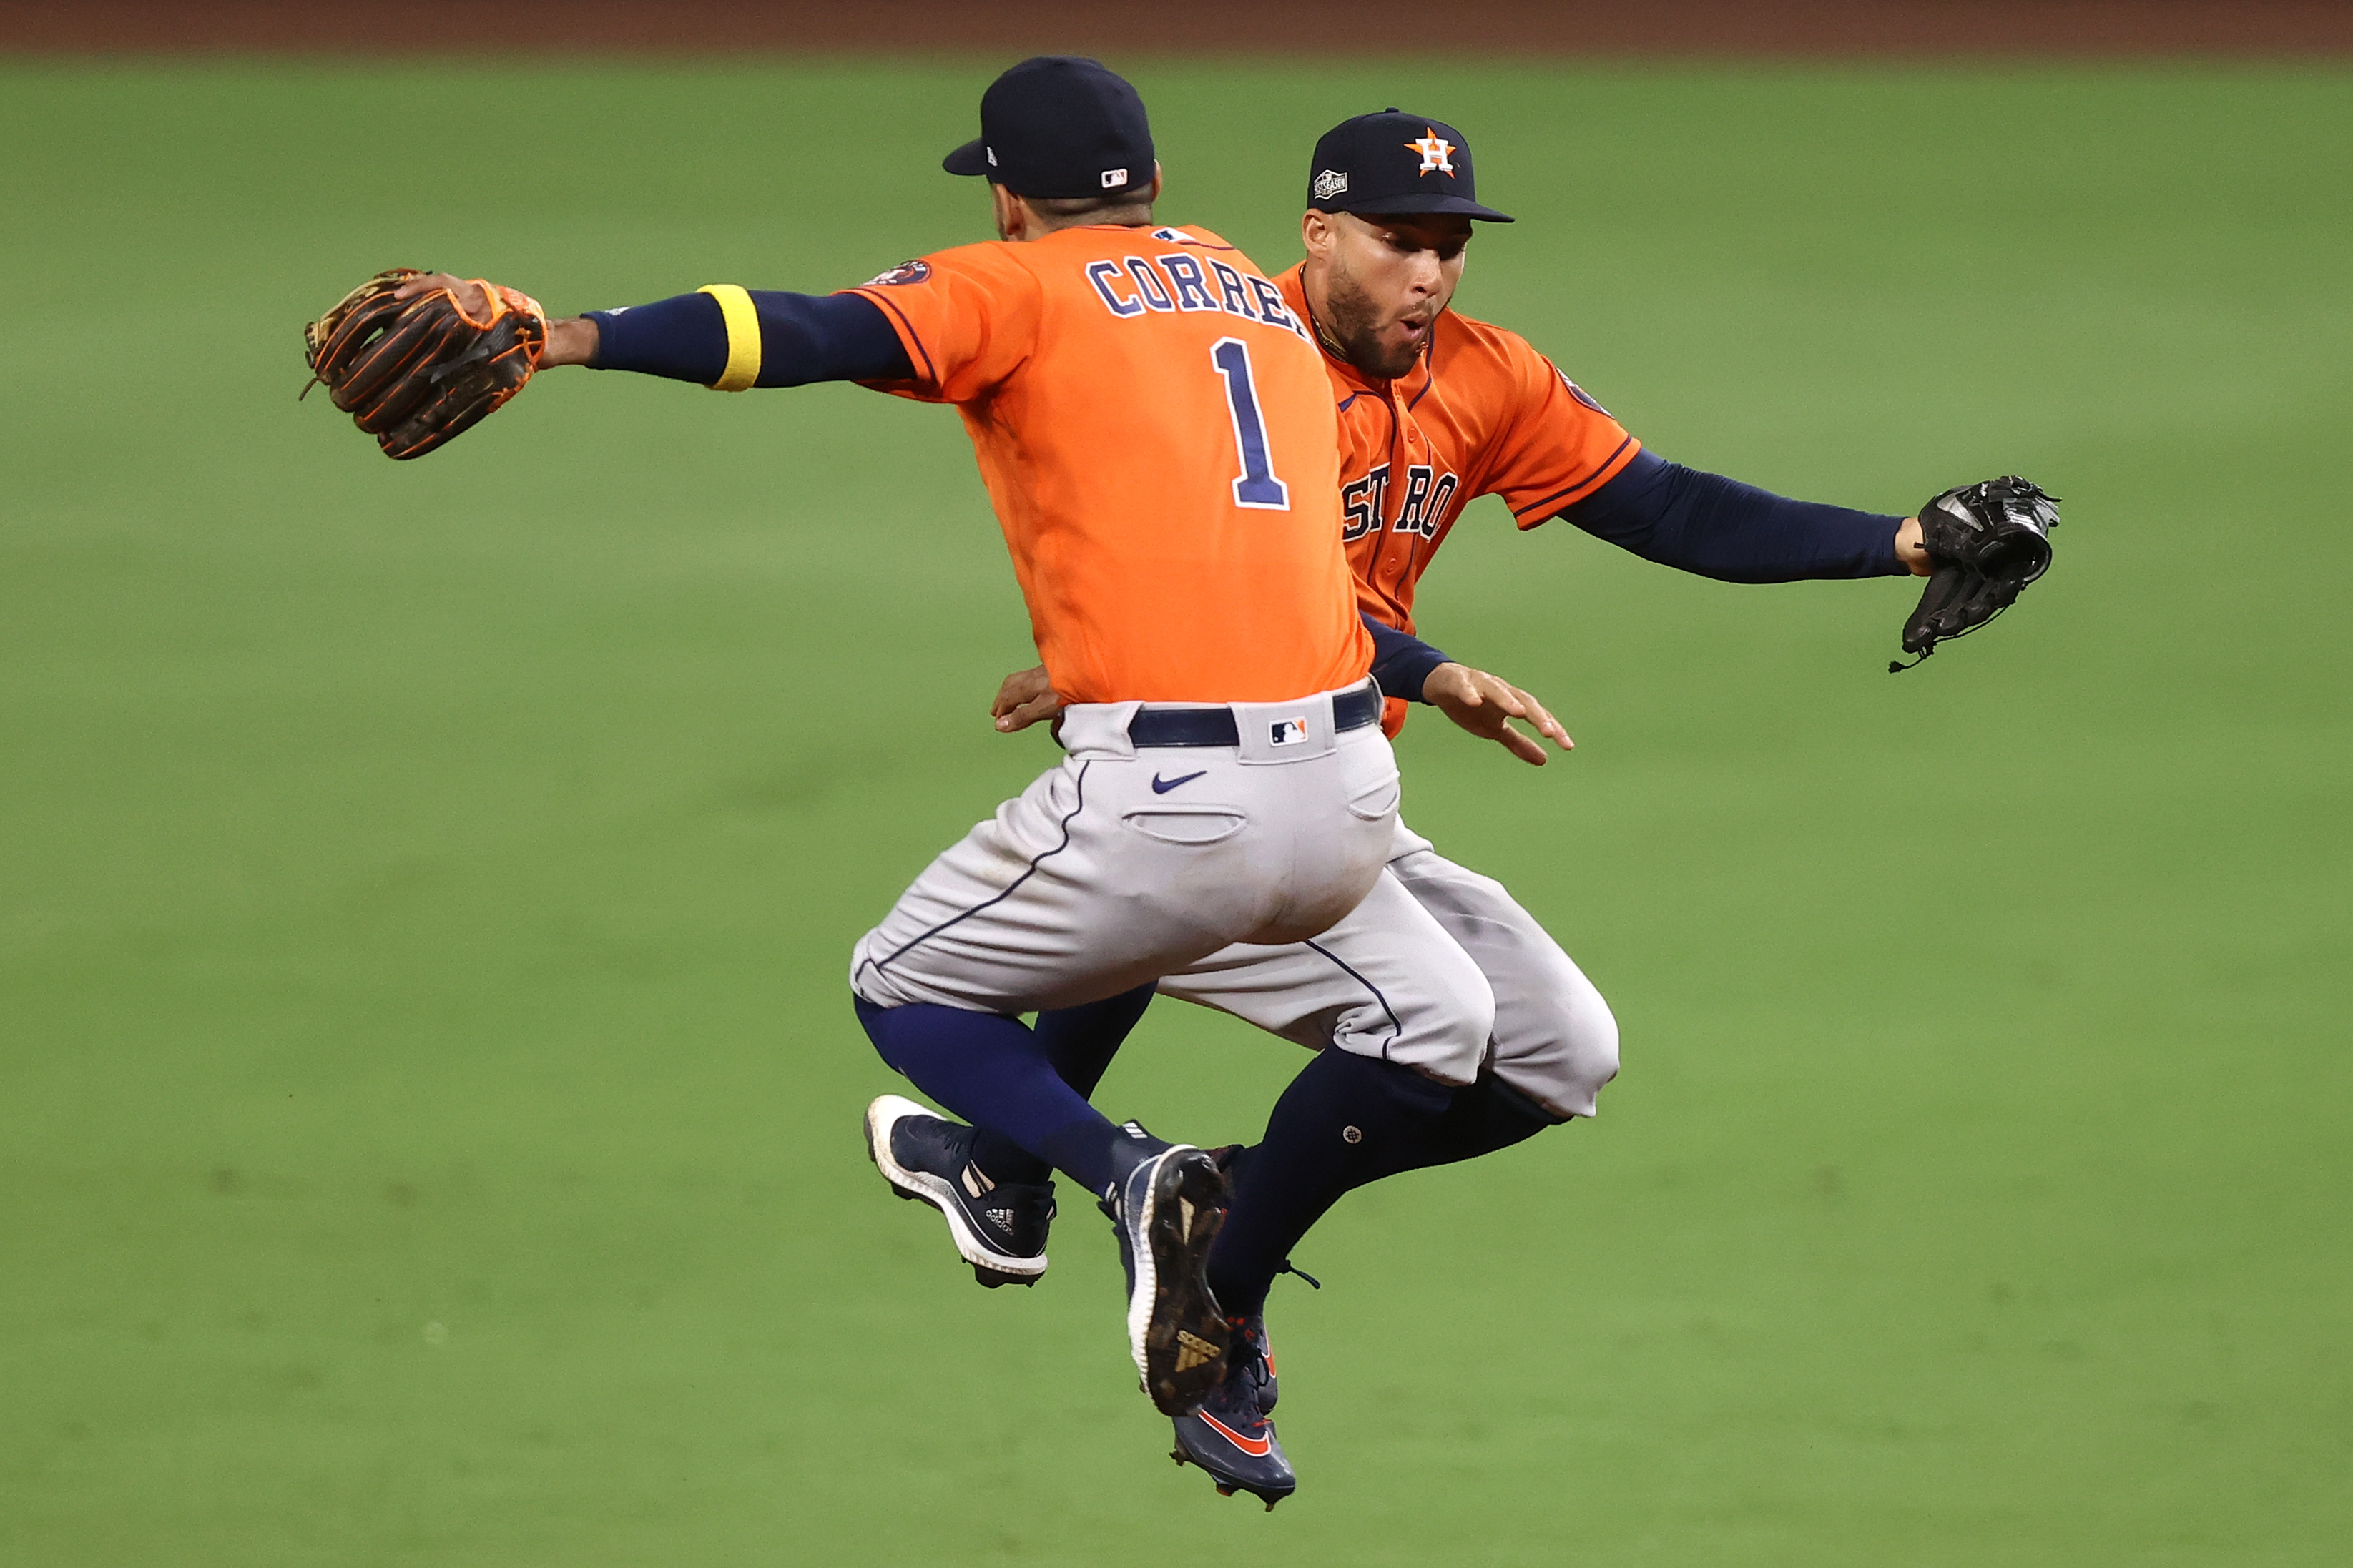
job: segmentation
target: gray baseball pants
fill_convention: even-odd
[[[1356,910],[1317,936],[1282,945],[1231,945],[1159,980],[1160,993],[1223,1011],[1314,1050],[1328,1046],[1401,1063],[1443,1082],[1467,1083],[1488,1063],[1499,1079],[1559,1117],[1593,1116],[1599,1092],[1619,1071],[1619,1032],[1609,1005],[1582,971],[1500,883],[1441,858],[1399,821],[1383,874]]]

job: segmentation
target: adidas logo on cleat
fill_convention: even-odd
[[[1177,1343],[1176,1371],[1181,1373],[1214,1361],[1220,1354],[1217,1346],[1188,1331],[1179,1331],[1176,1336]]]

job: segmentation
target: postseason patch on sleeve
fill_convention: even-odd
[[[904,285],[921,283],[930,279],[932,271],[929,263],[922,259],[910,259],[877,275],[867,283],[865,287]]]
[[[1614,417],[1607,408],[1563,372],[1560,376],[1567,389],[1575,400],[1587,408],[1609,417]]]

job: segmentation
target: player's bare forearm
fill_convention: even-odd
[[[600,340],[598,322],[585,317],[550,321],[546,346],[541,360],[541,368],[561,365],[587,365],[594,363]]]
[[[1511,721],[1518,718],[1564,752],[1575,745],[1563,726],[1533,695],[1489,673],[1453,662],[1440,664],[1424,680],[1423,698],[1470,733],[1494,742],[1530,765],[1544,765],[1549,757],[1540,740],[1513,727]]]
[[[536,366],[541,369],[562,365],[582,365],[593,363],[600,338],[597,324],[586,317],[549,321],[546,342]],[[445,273],[426,273],[406,282],[396,290],[394,298],[406,300],[441,289],[449,289],[467,310],[487,313],[488,301],[479,283]]]
[[[1916,515],[1905,520],[1896,532],[1894,545],[1897,559],[1915,575],[1926,576],[1933,574],[1933,563],[1924,545],[1923,526]]]

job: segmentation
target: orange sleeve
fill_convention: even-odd
[[[1010,245],[997,242],[961,247],[902,264],[852,291],[874,302],[890,321],[917,374],[913,383],[876,384],[879,389],[922,401],[962,404],[979,400],[1025,363],[1036,342],[1041,293],[1035,275],[1010,253]]]
[[[1641,448],[1604,407],[1517,334],[1497,333],[1511,389],[1512,418],[1489,453],[1479,491],[1502,494],[1524,530],[1535,527],[1591,493],[1624,468]]]

